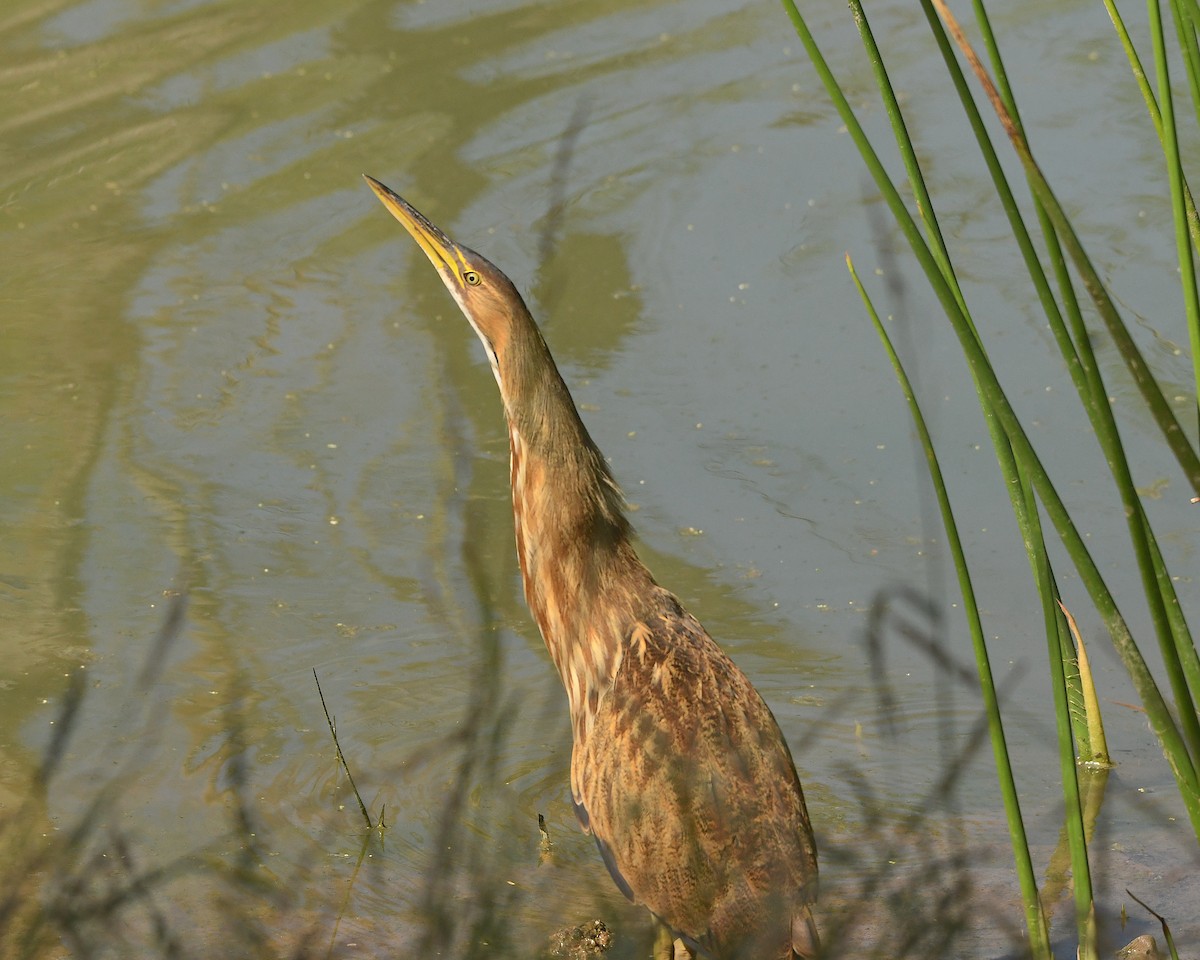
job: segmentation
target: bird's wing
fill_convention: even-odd
[[[587,742],[576,744],[572,767],[572,785],[581,822],[596,837],[610,871],[621,888],[679,932],[703,945],[723,928],[747,930],[770,919],[782,942],[791,937],[791,913],[815,896],[816,858],[800,787],[791,758],[774,718],[749,681],[669,593],[659,613],[634,627],[612,687],[603,698]]]

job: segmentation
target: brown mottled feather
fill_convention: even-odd
[[[688,943],[718,957],[791,957],[793,920],[809,924],[808,908],[817,894],[816,852],[796,771],[775,719],[748,679],[672,595],[656,587],[652,613],[630,630],[623,657],[609,692],[601,697],[592,735],[574,746],[571,788],[613,871],[623,879],[635,896]]]

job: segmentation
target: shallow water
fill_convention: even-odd
[[[13,1],[0,16],[4,342],[0,395],[4,450],[0,560],[0,804],[32,817],[31,836],[67,834],[105,784],[119,783],[94,845],[98,858],[141,868],[210,856],[164,886],[157,907],[198,946],[231,942],[213,865],[276,881],[288,899],[246,909],[279,944],[304,934],[346,952],[417,949],[433,901],[455,904],[459,921],[504,917],[517,946],[600,911],[632,954],[647,925],[614,891],[569,811],[566,703],[519,594],[507,484],[507,446],[495,387],[476,340],[415,245],[379,206],[358,175],[374,174],[509,273],[526,294],[586,420],[632,503],[644,557],[756,681],[794,747],[820,842],[830,903],[885,927],[883,901],[856,899],[867,877],[921,877],[935,855],[906,839],[927,833],[975,863],[983,892],[969,941],[983,957],[1003,952],[1019,922],[988,748],[958,776],[952,802],[931,802],[940,773],[967,744],[980,710],[974,690],[939,676],[902,628],[934,629],[912,596],[932,596],[950,652],[967,665],[972,657],[899,392],[841,261],[848,249],[867,278],[882,260],[872,223],[879,201],[780,8],[772,2],[428,3],[186,3]],[[996,22],[1039,155],[1128,311],[1169,394],[1189,391],[1165,189],[1145,111],[1099,5],[1013,3]],[[1114,493],[1037,314],[923,25],[907,3],[872,10],[991,354],[1140,635],[1148,635]],[[1057,838],[1060,803],[1040,625],[1007,503],[959,349],[905,256],[906,299],[892,305],[960,511],[999,674],[1007,677],[1010,737],[1040,864]],[[1111,648],[1085,613],[1118,767],[1105,795],[1106,909],[1116,914],[1129,884],[1187,931],[1197,869],[1175,790]],[[1177,573],[1184,602],[1196,609],[1194,515],[1148,424],[1134,411],[1122,424]],[[847,12],[805,11],[873,132],[887,133]],[[362,824],[335,757],[312,675],[315,668],[363,798],[392,825],[356,873]],[[28,784],[60,726],[68,675],[81,675],[84,698],[48,792]],[[884,685],[863,641],[880,601],[886,600]],[[124,955],[162,952],[140,903]],[[159,659],[155,641],[178,594],[187,596],[185,619]],[[537,868],[538,813],[555,841],[555,863]],[[1134,394],[1101,336],[1114,396]],[[1062,561],[1064,588],[1087,600]]]

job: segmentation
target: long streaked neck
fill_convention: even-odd
[[[582,723],[610,682],[620,662],[622,642],[641,615],[654,582],[633,551],[621,495],[599,451],[591,439],[532,319],[521,318],[497,367],[510,435],[511,475],[517,548],[526,599],[569,696],[572,716]]]

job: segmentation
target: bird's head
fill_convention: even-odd
[[[438,272],[446,287],[482,341],[498,382],[501,378],[499,360],[506,352],[518,312],[527,316],[527,310],[521,297],[507,276],[482,255],[454,241],[396,193],[379,181],[364,175],[368,184],[384,205],[416,241]]]

